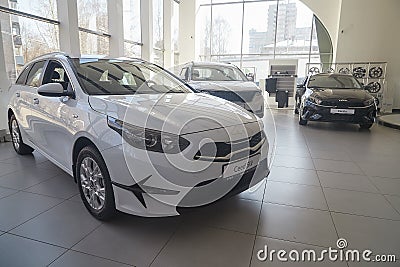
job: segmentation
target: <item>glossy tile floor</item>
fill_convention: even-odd
[[[0,145],[0,266],[178,266],[396,266],[400,264],[376,264],[332,262],[316,263],[297,263],[259,262],[256,253],[266,245],[271,249],[300,249],[315,249],[319,251],[328,247],[336,248],[337,238],[345,238],[352,249],[370,249],[379,254],[400,254],[400,131],[376,125],[369,131],[359,131],[358,127],[352,125],[311,123],[306,127],[300,127],[291,111],[273,111],[277,127],[275,157],[268,181],[238,196],[175,218],[161,218],[153,219],[122,215],[112,222],[102,223],[95,220],[87,213],[78,195],[77,187],[73,180],[39,154],[22,157],[16,155],[10,143]]]

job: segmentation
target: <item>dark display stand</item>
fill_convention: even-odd
[[[275,96],[275,100],[278,104],[278,108],[285,108],[289,106],[289,97],[294,97],[294,89],[297,77],[296,72],[296,65],[271,65],[271,74],[266,81],[266,90],[271,97]]]

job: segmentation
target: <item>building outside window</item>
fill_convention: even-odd
[[[22,0],[0,0],[0,6],[10,9],[10,12],[0,12],[0,16],[5,62],[7,74],[10,80],[14,82],[22,67],[28,62],[41,55],[50,52],[59,51],[59,31],[57,23],[57,6],[55,0],[34,1]],[[18,13],[13,13],[12,10],[26,13],[23,17]],[[29,15],[39,16],[40,20]]]
[[[164,17],[163,13],[164,11],[163,4],[163,0],[153,0],[153,54],[152,56],[154,63],[159,64],[157,65],[163,66],[164,64]]]
[[[78,0],[78,24],[80,28],[80,46],[82,55],[109,55],[109,46],[108,21],[107,0]]]
[[[141,35],[141,25],[140,0],[123,0],[123,10],[124,32],[124,55],[128,57],[132,57],[139,58],[141,57],[141,48],[142,44]]]
[[[318,37],[315,30],[314,15],[310,9],[299,0],[260,0],[256,1],[244,0],[200,0],[196,15],[196,60],[231,62],[244,69],[249,68],[256,70],[256,80],[266,78],[268,74],[270,61],[276,59],[297,59],[299,63],[298,76],[305,76],[306,64],[310,62],[318,64],[321,60],[318,44]]]

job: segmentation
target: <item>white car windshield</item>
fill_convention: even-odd
[[[97,59],[72,59],[74,65],[81,85],[88,95],[119,95],[142,94],[184,93],[188,93],[192,92],[185,84],[163,69],[155,65],[139,61],[119,60]]]
[[[247,79],[243,73],[240,70],[233,66],[232,67],[228,66],[222,66],[214,65],[216,66],[209,65],[211,66],[194,66],[192,69],[192,80],[195,81],[247,81]]]
[[[309,89],[310,88],[320,88],[341,89],[362,89],[362,87],[360,83],[352,76],[344,75],[337,75],[333,74],[331,75],[317,75],[310,77],[308,84]]]

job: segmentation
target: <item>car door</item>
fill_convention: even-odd
[[[30,110],[28,109],[26,99],[26,95],[25,91],[28,89],[26,84],[29,72],[33,64],[29,64],[31,65],[26,66],[21,73],[18,78],[15,85],[13,87],[12,93],[16,95],[11,96],[10,100],[10,104],[14,107],[13,111],[19,124],[20,130],[25,133],[28,127],[27,119],[27,115],[30,114]]]
[[[34,134],[32,124],[32,112],[34,108],[35,103],[37,94],[37,89],[40,85],[44,68],[46,61],[40,61],[34,63],[28,67],[29,71],[25,81],[20,81],[17,89],[15,93],[17,100],[17,109],[15,110],[15,114],[20,126],[20,127],[26,136],[30,141],[34,141]],[[20,78],[23,79],[23,77]]]
[[[69,97],[48,97],[37,95],[38,102],[35,106],[34,124],[35,141],[40,149],[58,163],[67,168],[70,167],[70,163],[73,138],[75,133],[73,128],[74,122],[78,117],[75,112],[77,108],[77,103],[76,99]],[[47,65],[46,69],[43,76],[43,80],[42,84],[55,83],[60,83],[63,87],[65,91],[74,91],[69,76],[61,62],[54,60],[50,60]]]

